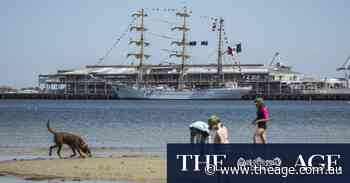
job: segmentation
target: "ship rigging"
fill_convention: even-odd
[[[193,42],[188,41],[187,34],[190,30],[186,19],[192,15],[185,5],[182,10],[175,14],[182,19],[182,25],[171,28],[172,31],[176,30],[182,32],[182,37],[180,41],[172,41],[170,45],[175,45],[181,47],[180,51],[171,52],[170,57],[176,57],[181,59],[179,66],[177,87],[173,88],[170,86],[147,86],[143,77],[144,69],[144,60],[151,56],[144,54],[144,47],[149,45],[149,43],[144,41],[144,32],[147,30],[144,25],[144,18],[146,15],[143,9],[132,15],[141,19],[140,25],[136,26],[131,26],[130,31],[134,30],[140,32],[140,38],[137,40],[131,40],[129,44],[135,44],[140,47],[140,51],[136,53],[130,53],[126,56],[133,56],[139,60],[137,83],[133,86],[129,86],[121,84],[113,85],[114,90],[118,97],[126,99],[240,99],[242,95],[247,94],[251,89],[251,87],[239,87],[237,83],[232,83],[227,87],[224,79],[222,57],[224,53],[222,49],[223,45],[222,35],[224,18],[219,18],[218,39],[217,77],[217,84],[211,87],[204,89],[197,89],[196,86],[187,86],[184,80],[186,63],[190,56],[187,50],[187,46],[193,45]],[[233,50],[229,47],[231,49],[229,54],[233,55]],[[203,45],[207,44],[207,42],[202,42]]]

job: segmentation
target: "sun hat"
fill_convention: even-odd
[[[192,128],[194,128],[203,132],[206,132],[208,134],[210,133],[208,124],[202,121],[196,121],[192,123],[192,125],[191,123],[189,127]]]
[[[210,126],[213,125],[220,123],[220,118],[214,115],[210,116],[208,119],[208,123]]]

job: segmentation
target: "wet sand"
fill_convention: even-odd
[[[118,153],[105,157],[99,157],[80,159],[82,158],[60,159],[55,158],[51,159],[41,157],[32,159],[23,159],[19,158],[17,159],[0,161],[0,175],[13,175],[28,180],[44,180],[53,179],[76,180],[107,180],[120,181],[143,182],[166,182],[166,162],[164,157],[156,155],[151,155],[136,153]]]
[[[97,180],[99,181],[93,180],[83,180],[79,181],[73,180],[64,180],[60,179],[50,180],[39,180],[41,181],[35,180],[25,180],[17,177],[11,176],[0,176],[0,182],[3,183],[130,183],[132,182],[124,181],[119,181]]]

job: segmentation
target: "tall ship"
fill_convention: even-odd
[[[168,57],[175,57],[180,59],[181,63],[176,65],[179,71],[179,75],[177,83],[177,86],[164,86],[166,85],[152,86],[147,84],[147,80],[143,77],[145,70],[145,60],[151,56],[147,54],[146,55],[144,49],[151,43],[145,42],[144,33],[147,29],[144,24],[144,19],[147,15],[143,9],[142,9],[132,15],[141,21],[138,25],[132,26],[130,27],[130,31],[138,31],[140,36],[138,40],[131,40],[129,44],[134,44],[140,48],[138,53],[129,53],[127,57],[134,57],[139,61],[137,69],[138,73],[137,79],[135,85],[129,85],[114,83],[112,86],[113,92],[121,99],[157,99],[172,100],[211,99],[239,99],[244,95],[250,92],[252,88],[250,87],[240,87],[238,83],[234,82],[225,82],[223,71],[223,63],[222,63],[224,51],[223,50],[223,41],[222,37],[224,19],[219,17],[218,28],[218,40],[217,63],[217,75],[215,85],[205,88],[193,86],[188,86],[184,81],[186,65],[187,60],[191,58],[188,53],[187,48],[190,44],[187,37],[187,34],[190,29],[187,24],[188,24],[187,19],[192,15],[185,5],[181,12],[177,12],[176,15],[182,19],[182,25],[173,27],[171,31],[179,31],[182,35],[182,39],[179,41],[174,41],[170,44],[180,47],[179,51],[172,52]]]

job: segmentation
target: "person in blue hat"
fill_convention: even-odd
[[[190,140],[191,144],[194,144],[201,143],[199,144],[208,143],[209,139],[209,125],[206,123],[202,121],[195,121],[189,125],[190,131]]]

